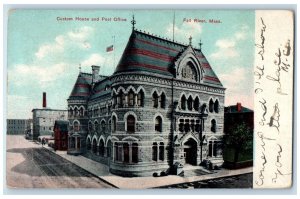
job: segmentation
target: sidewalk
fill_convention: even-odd
[[[123,177],[114,175],[109,172],[109,168],[105,165],[87,158],[81,155],[77,156],[68,155],[66,151],[55,151],[51,148],[47,146],[43,147],[47,149],[73,163],[85,170],[97,176],[104,181],[118,188],[127,189],[144,189],[178,184],[206,180],[237,175],[251,173],[253,169],[252,167],[234,170],[227,170],[223,169],[215,173],[204,175],[188,177],[183,177],[172,175],[161,177]]]

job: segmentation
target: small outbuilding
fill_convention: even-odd
[[[57,150],[67,150],[68,148],[68,129],[69,123],[68,121],[60,120],[56,120],[54,126],[54,149]]]

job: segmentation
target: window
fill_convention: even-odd
[[[82,106],[80,109],[80,116],[84,116],[84,110]]]
[[[106,129],[105,121],[101,121],[101,132],[104,133],[105,133]]]
[[[189,132],[190,130],[189,120],[187,120],[189,119],[185,120],[185,123],[184,128],[185,132]]]
[[[159,116],[158,115],[155,119],[155,131],[160,132],[162,132],[162,118]]]
[[[219,101],[217,99],[214,104],[214,110],[217,114],[219,111]]]
[[[179,124],[179,131],[182,132],[184,131],[184,120],[182,119],[180,119]]]
[[[213,113],[211,112],[213,112],[214,104],[212,99],[210,99],[209,104],[209,112]]]
[[[133,115],[129,115],[127,118],[127,132],[132,133],[136,132],[135,131],[135,119]]]
[[[78,108],[76,106],[74,110],[74,115],[77,116],[78,114]]]
[[[126,103],[126,95],[124,94],[122,94],[122,107],[124,107]]]
[[[96,133],[97,131],[98,133],[99,127],[98,121],[95,121],[94,125]]]
[[[159,160],[164,161],[164,143],[162,142],[160,142],[159,151]]]
[[[80,125],[78,121],[74,121],[73,125],[74,131],[79,131],[80,129]]]
[[[87,150],[91,150],[91,140],[89,139],[87,139]]]
[[[107,143],[107,149],[106,147],[107,151],[107,157],[111,157],[111,143],[110,139]]]
[[[197,111],[199,111],[199,107],[200,103],[199,104],[199,99],[197,96],[194,101],[194,109]]]
[[[112,118],[112,132],[116,132],[117,125],[116,124],[116,118],[114,115]]]
[[[137,143],[133,143],[132,146],[132,162],[134,163],[138,163],[138,144]]]
[[[116,143],[114,145],[114,152],[115,154],[114,155],[115,161],[119,161],[120,160],[119,153],[119,145],[120,144]]]
[[[211,121],[211,130],[212,132],[216,132],[216,120],[214,119],[212,120]]]
[[[97,144],[96,139],[94,139],[92,145],[92,152],[96,154],[97,152]]]
[[[193,100],[191,96],[188,98],[188,110],[192,111],[193,107]]]
[[[111,132],[111,126],[112,124],[110,119],[108,122],[108,132]]]
[[[128,95],[129,99],[129,106],[134,106],[135,102],[134,95],[133,91],[131,90]]]
[[[158,154],[157,148],[157,144],[155,141],[152,146],[152,159],[153,161],[157,161],[157,152]]]
[[[161,96],[161,102],[160,100],[161,104],[161,108],[165,108],[166,104],[166,97],[164,93],[162,93]]]
[[[154,108],[158,108],[158,96],[156,92],[154,92],[152,96],[153,100],[153,106]]]
[[[181,98],[181,109],[184,110],[186,109],[186,97],[183,95]]]
[[[138,93],[138,105],[139,107],[143,107],[144,105],[144,94],[142,90]]]
[[[123,146],[124,160],[125,163],[129,163],[129,144],[128,143],[124,143]]]
[[[99,154],[102,158],[104,155],[104,142],[101,138],[99,145]]]
[[[200,121],[198,120],[196,120],[195,130],[196,132],[200,132]]]

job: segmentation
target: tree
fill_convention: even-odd
[[[234,158],[234,162],[237,162],[239,157],[239,154],[243,152],[251,152],[253,149],[253,131],[244,123],[239,124],[233,125],[228,134],[228,135],[225,136],[225,146],[229,148],[234,148],[235,150]]]

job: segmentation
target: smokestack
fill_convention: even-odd
[[[237,112],[241,112],[242,108],[242,107],[241,103],[237,103]]]
[[[43,92],[43,108],[46,108],[47,106],[46,93],[47,92]]]

